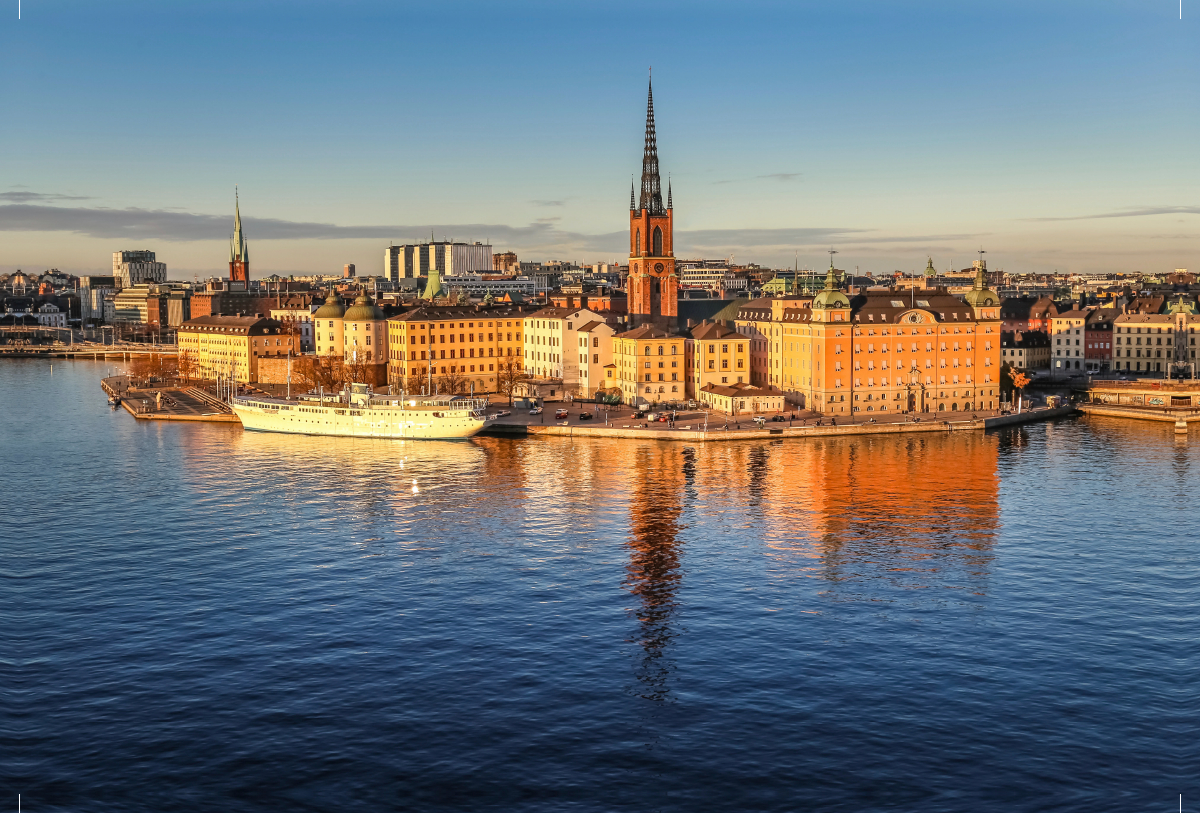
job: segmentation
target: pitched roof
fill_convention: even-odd
[[[742,335],[720,323],[712,322],[705,322],[691,330],[692,337],[698,340],[704,340],[719,339],[731,336],[735,336],[742,337]]]
[[[651,325],[645,325],[616,335],[618,338],[635,339],[661,339],[680,338],[666,331]]]
[[[758,386],[744,383],[728,385],[722,385],[710,383],[701,388],[701,392],[709,392],[728,397],[782,396],[782,391],[773,386]]]

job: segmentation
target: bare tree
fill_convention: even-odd
[[[427,370],[421,370],[419,371],[414,368],[409,376],[407,389],[410,394],[422,393],[426,386],[428,379]]]
[[[457,368],[452,366],[447,373],[440,375],[437,380],[438,389],[442,393],[450,395],[455,395],[464,393],[467,388],[467,383],[466,378]]]
[[[505,363],[498,365],[497,386],[497,391],[508,398],[509,405],[511,408],[515,389],[523,382],[529,379],[521,365],[513,360],[509,360]]]
[[[313,356],[300,356],[293,367],[293,374],[298,377],[302,385],[312,390],[322,389],[331,392],[339,389],[338,375],[332,365],[336,357],[330,356],[323,359]]]
[[[197,367],[195,357],[192,351],[186,349],[182,349],[178,351],[176,363],[177,376],[186,382],[190,382],[192,377],[196,372]]]
[[[341,363],[342,381],[343,384],[355,383],[366,383],[367,365],[361,356],[356,353],[349,359],[345,360]]]

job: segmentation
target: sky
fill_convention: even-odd
[[[1019,272],[1154,272],[1200,266],[1200,163],[1197,159],[1200,1],[1172,0],[929,2],[918,0],[569,2],[565,0],[420,3],[292,0],[22,0],[0,13],[0,270],[105,272],[115,250],[154,249],[174,280],[226,273],[236,184],[255,276],[340,272],[343,263],[355,262],[359,273],[380,273],[385,246],[424,239],[485,240],[526,260],[615,261],[627,252],[629,185],[641,168],[648,70],[652,67],[660,165],[674,189],[676,257],[723,257],[770,266],[825,267],[834,247],[839,267],[874,272],[969,266],[981,247],[991,268]]]

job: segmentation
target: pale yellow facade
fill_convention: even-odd
[[[688,355],[692,339],[683,336],[673,335],[654,327],[643,327],[613,336],[613,371],[624,402],[633,405],[645,402],[656,403],[690,398]]]

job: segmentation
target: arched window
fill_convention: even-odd
[[[655,227],[653,234],[653,256],[663,256],[663,237],[661,228]]]
[[[642,252],[641,247],[641,240],[640,229],[637,229],[635,235],[635,243],[634,250],[635,256],[641,256]]]

